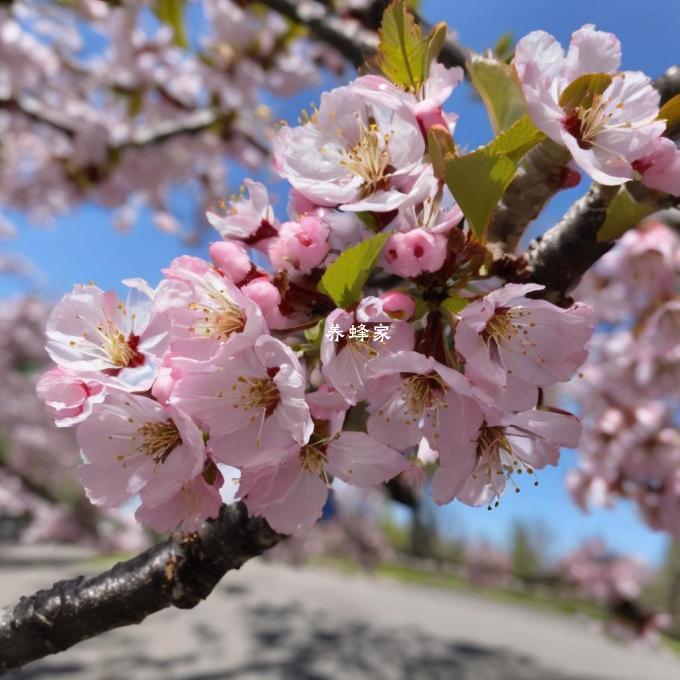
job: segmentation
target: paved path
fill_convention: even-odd
[[[626,648],[604,638],[587,621],[491,602],[474,596],[360,576],[347,576],[319,569],[296,570],[286,566],[255,561],[227,576],[210,599],[192,611],[165,610],[136,626],[113,631],[56,656],[35,663],[5,677],[12,680],[32,678],[50,680],[235,679],[242,680],[412,680],[679,680],[680,662],[665,651]],[[51,565],[28,568],[22,559],[3,566],[0,554],[0,606],[11,604],[18,595],[49,584],[55,578],[76,573],[66,560],[53,559]]]

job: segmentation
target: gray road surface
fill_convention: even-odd
[[[253,680],[384,680],[680,680],[680,661],[665,651],[628,648],[605,639],[588,621],[491,602],[474,596],[360,576],[348,576],[320,569],[298,569],[254,560],[238,572],[227,576],[210,599],[192,611],[165,610],[136,626],[113,631],[53,657],[32,664],[5,677],[12,680],[32,678],[50,680],[234,679]],[[10,559],[0,545],[0,606],[10,605],[21,594],[48,585],[53,579],[76,573],[67,553],[50,553],[51,563],[38,566],[22,559]]]

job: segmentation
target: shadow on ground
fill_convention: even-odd
[[[363,621],[336,622],[319,612],[292,605],[288,606],[259,606],[245,609],[242,621],[224,621],[222,625],[198,623],[191,630],[191,654],[161,654],[148,646],[132,627],[111,633],[97,640],[97,655],[90,655],[91,661],[70,661],[77,648],[60,656],[33,664],[6,677],[12,680],[67,678],[95,680],[136,680],[140,678],[181,678],[185,680],[335,680],[339,678],[357,680],[410,680],[414,678],[432,680],[588,680],[580,676],[568,676],[537,665],[535,661],[507,650],[446,641],[446,631],[442,631],[442,638],[427,635],[415,628],[377,628]],[[236,624],[247,629],[246,648],[235,654],[230,649],[230,631]]]

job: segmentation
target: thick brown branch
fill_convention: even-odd
[[[528,254],[532,280],[545,285],[548,290],[548,298],[557,303],[561,302],[571,288],[577,284],[583,274],[606,252],[611,248],[612,243],[597,241],[597,233],[604,222],[609,204],[619,189],[619,186],[605,186],[593,184],[587,194],[573,205],[562,220],[554,227],[530,244]]]
[[[51,588],[22,599],[14,609],[0,610],[0,672],[17,668],[29,662],[66,649],[82,641],[117,627],[139,623],[151,614],[168,607],[193,608],[208,596],[226,572],[239,568],[248,560],[275,545],[282,537],[271,529],[264,520],[248,517],[246,509],[241,503],[222,507],[218,519],[206,523],[198,533],[175,536],[128,561],[117,564],[111,569],[96,576],[82,577],[56,583]]]
[[[515,176],[506,191],[493,216],[488,228],[488,244],[495,257],[514,252],[527,227],[541,212],[548,202],[562,187],[566,166],[570,158],[568,151],[550,140],[546,140],[530,151],[524,158]]]

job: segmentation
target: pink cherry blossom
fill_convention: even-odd
[[[368,368],[369,377],[383,382],[369,393],[369,416],[367,430],[370,435],[378,440],[401,450],[418,445],[424,436],[432,449],[439,452],[440,459],[457,456],[459,450],[473,444],[482,421],[482,411],[478,402],[478,395],[462,374],[422,354],[412,351],[402,351],[375,359]]]
[[[210,430],[212,449],[217,460],[231,465],[230,453],[240,450],[248,452],[261,447],[265,428],[271,427],[286,433],[300,444],[308,439],[313,426],[305,396],[306,379],[303,369],[294,353],[287,345],[268,335],[258,337],[252,345],[236,353],[223,350],[208,363],[191,367],[187,363],[185,371],[175,386],[170,402],[194,417]],[[225,434],[229,435],[223,448],[216,445],[212,438]]]
[[[665,128],[665,122],[658,120],[659,94],[652,86],[650,78],[639,72],[617,72],[620,64],[620,43],[614,35],[596,30],[593,25],[585,25],[573,34],[567,55],[552,36],[542,31],[533,31],[517,43],[514,63],[526,100],[530,116],[536,126],[555,142],[567,147],[577,165],[594,180],[606,185],[621,184],[635,177],[633,162],[650,153]],[[591,73],[604,73],[613,76],[610,85],[600,94],[595,94],[590,101],[566,110],[559,102],[562,93],[577,77]]]
[[[387,481],[409,467],[409,463],[396,451],[374,440],[365,433],[357,432],[343,432],[336,437],[313,439],[301,447],[297,444],[292,444],[287,451],[280,452],[282,463],[246,469],[242,472],[240,494],[252,515],[264,517],[273,529],[282,533],[295,535],[303,533],[319,519],[328,496],[329,475],[335,476],[348,483],[359,486],[372,486]]]
[[[301,222],[285,222],[280,227],[278,236],[269,247],[268,254],[273,265],[280,270],[286,270],[293,273],[297,272],[307,274],[313,269],[321,265],[329,251],[329,229],[321,220],[312,216],[302,217]]]
[[[146,389],[150,386],[155,376],[156,367],[168,339],[168,325],[155,315],[153,291],[137,288],[137,282],[129,280],[132,287],[127,306],[121,302],[113,291],[105,292],[93,285],[77,286],[56,305],[47,323],[47,352],[58,366],[68,370],[92,372],[100,372],[99,380],[113,383],[123,389]]]
[[[248,198],[241,196],[230,202],[226,216],[221,216],[210,210],[207,214],[207,218],[211,225],[226,239],[236,239],[258,247],[264,242],[277,234],[277,222],[271,205],[266,187],[260,183],[246,178],[244,184],[248,192]]]
[[[213,356],[223,347],[228,347],[230,351],[237,351],[241,348],[251,346],[256,338],[268,330],[260,308],[241,292],[233,282],[212,268],[200,273],[191,268],[183,269],[175,268],[173,278],[167,281],[159,295],[167,304],[169,317],[172,322],[173,338],[171,344],[172,351],[199,360],[205,360]]]
[[[204,468],[205,452],[202,434],[191,418],[172,406],[164,407],[148,397],[111,390],[103,403],[95,405],[92,415],[78,426],[77,433],[78,442],[87,462],[80,466],[79,476],[92,503],[106,507],[117,507],[142,490],[151,503],[159,502],[179,490],[183,483],[193,478]]]
[[[182,484],[180,488],[171,495],[152,505],[150,505],[143,490],[140,495],[142,503],[135,513],[136,519],[143,525],[160,532],[172,531],[178,529],[185,532],[197,531],[206,519],[217,517],[222,503],[220,489],[224,479],[213,463],[207,467],[213,478],[212,482],[207,481],[205,472]]]
[[[297,190],[291,189],[288,212],[291,219],[298,221],[307,216],[315,216],[329,228],[329,235],[328,239],[330,248],[339,252],[370,237],[371,233],[364,221],[354,213],[342,211],[332,207],[318,205],[308,199]]]
[[[339,309],[333,310],[326,319],[320,353],[323,374],[329,384],[341,394],[349,403],[356,404],[363,396],[370,363],[378,356],[412,348],[414,343],[414,331],[410,324],[400,321],[392,321],[389,326],[389,338],[383,342],[374,339],[374,328],[373,321],[382,322],[389,318],[382,310],[380,300],[372,300],[376,315],[363,317],[361,323],[354,313]],[[358,327],[363,322],[369,337],[350,337],[352,326]],[[365,322],[371,323],[370,328]]]
[[[98,381],[86,378],[71,371],[60,368],[54,368],[43,374],[36,387],[37,394],[45,403],[48,408],[58,427],[68,427],[84,420],[90,415],[94,404],[103,401],[105,394],[103,385]]]
[[[460,477],[455,475],[453,488],[459,487],[455,495],[462,503],[475,506],[485,505],[490,506],[502,495],[508,481],[516,484],[515,476],[522,473],[533,475],[534,470],[558,463],[560,446],[574,447],[578,445],[581,433],[581,423],[573,415],[562,412],[532,410],[514,414],[486,408],[483,423],[475,445],[466,449],[464,460],[462,453],[456,463],[461,469],[469,469],[469,462],[473,461],[472,470],[459,488]],[[441,465],[433,480],[433,497],[438,503],[451,501],[451,493],[444,493],[447,465]]]
[[[440,234],[433,234],[423,229],[415,229],[405,233],[401,232],[396,232],[390,236],[384,247],[383,252],[382,266],[389,272],[405,277],[414,277],[426,272],[436,272],[443,266],[447,253],[447,242],[446,237]]]
[[[500,394],[500,387],[507,385],[507,376],[511,375],[526,383],[545,386],[569,379],[586,358],[585,345],[592,333],[591,312],[588,306],[577,304],[565,310],[546,301],[527,298],[526,294],[544,288],[536,284],[508,284],[470,304],[462,310],[455,334],[456,349],[466,360],[465,374],[475,383],[485,388],[491,394]]]
[[[645,155],[635,160],[632,164],[633,168],[640,174],[642,183],[650,188],[665,192],[675,196],[680,196],[680,151],[673,140],[663,137],[659,137]]]
[[[417,120],[405,104],[396,108],[377,97],[372,97],[365,89],[348,85],[322,94],[319,108],[306,124],[294,128],[282,127],[274,141],[275,167],[300,193],[318,205],[337,206],[354,211],[390,211],[413,199],[412,191],[423,168],[422,159],[425,148]]]
[[[416,93],[405,92],[397,87],[390,81],[378,75],[367,75],[356,79],[353,84],[354,89],[391,107],[397,108],[404,103],[409,108],[416,118],[425,136],[432,125],[438,124],[452,130],[458,115],[444,112],[443,105],[450,96],[457,85],[463,80],[464,74],[463,69],[459,67],[448,68],[434,60],[430,67],[428,77]]]

